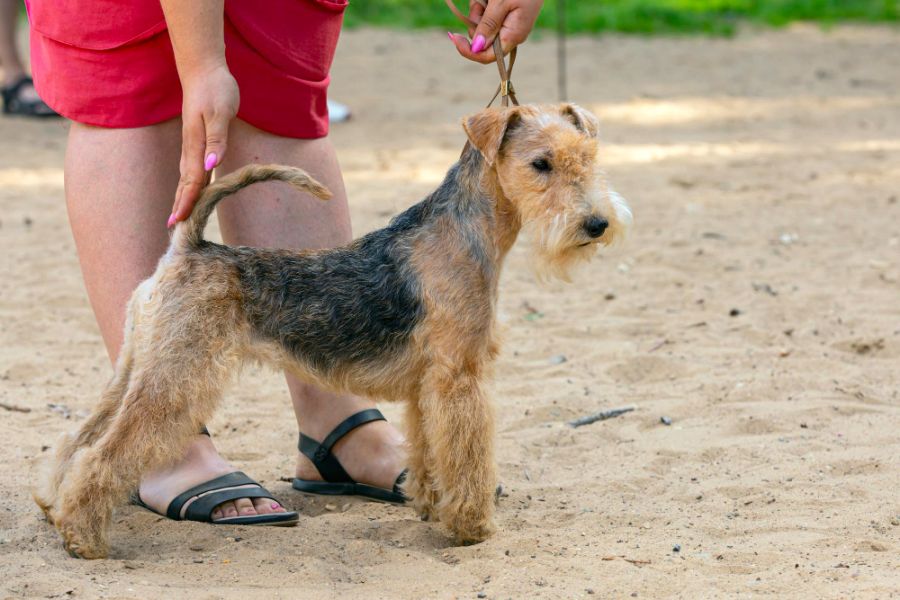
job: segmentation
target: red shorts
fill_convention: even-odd
[[[31,26],[31,61],[36,89],[47,104],[62,115],[80,123],[115,128],[128,128],[152,125],[181,115],[182,94],[170,41],[159,0],[26,0]],[[239,118],[263,130],[286,137],[315,139],[328,133],[326,98],[329,72],[348,0],[225,0],[225,31],[226,61],[240,88]]]

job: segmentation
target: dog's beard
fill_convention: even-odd
[[[554,279],[571,282],[573,273],[596,255],[599,246],[610,246],[619,243],[624,239],[633,219],[631,211],[623,197],[609,189],[609,203],[612,210],[608,218],[609,225],[603,235],[596,239],[587,238],[583,231],[582,224],[587,215],[572,215],[565,213],[557,214],[550,218],[533,221],[525,226],[526,235],[531,238],[532,252],[531,264],[537,279],[543,281]]]
[[[546,221],[532,223],[526,227],[526,235],[530,238],[532,259],[530,263],[536,278],[540,281],[548,281],[554,279],[571,282],[573,272],[578,266],[586,263],[595,255],[598,244],[585,239],[579,231],[580,227],[569,223],[566,214],[558,214]]]

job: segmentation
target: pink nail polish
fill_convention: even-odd
[[[270,508],[275,509],[279,508],[279,504],[274,502],[270,504]]]
[[[455,44],[455,40],[454,36],[451,32],[447,32],[447,34],[450,40]]]
[[[212,152],[207,155],[205,162],[204,167],[206,171],[210,171],[216,166],[218,158],[216,153]]]
[[[176,222],[176,216],[173,212],[173,214],[171,214],[167,222],[167,228],[171,228]]]
[[[471,51],[474,53],[479,53],[485,49],[486,45],[486,41],[485,37],[478,33],[474,39],[471,45]]]

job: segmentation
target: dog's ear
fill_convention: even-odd
[[[483,156],[488,165],[492,165],[495,161],[506,136],[520,119],[518,107],[504,108],[486,109],[464,119],[463,126],[470,142]]]
[[[561,111],[564,117],[573,123],[575,127],[590,137],[598,137],[599,133],[599,120],[591,113],[585,109],[573,103],[566,103],[561,106]]]

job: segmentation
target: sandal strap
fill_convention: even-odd
[[[167,508],[166,515],[171,520],[182,520],[181,511],[186,502],[203,494],[237,486],[255,485],[258,489],[250,488],[223,491],[219,494],[210,494],[198,499],[187,508],[193,519],[196,511],[194,506],[201,502],[201,507],[209,503],[210,498],[215,499],[214,503],[209,507],[208,514],[218,505],[228,500],[245,497],[271,497],[268,492],[257,482],[242,472],[238,471],[212,479],[187,490],[173,499]],[[230,492],[241,492],[236,495],[232,496]],[[205,517],[209,520],[209,514]]]
[[[355,483],[331,451],[335,444],[355,428],[374,421],[386,420],[382,413],[377,409],[367,409],[352,415],[339,424],[321,443],[300,432],[298,450],[310,460],[317,469],[324,481],[335,483]]]
[[[405,496],[403,493],[402,485],[408,477],[409,469],[405,468],[398,476],[395,481],[393,487],[393,492],[405,498]]]
[[[254,487],[243,487],[235,489],[224,490],[210,493],[196,500],[190,504],[185,512],[184,519],[205,522],[212,522],[212,513],[217,506],[225,502],[242,498],[268,498],[274,500],[270,492],[258,484]]]
[[[24,100],[21,96],[22,88],[27,85],[34,86],[32,78],[28,76],[23,76],[14,83],[4,88],[0,89],[0,94],[3,100],[3,112],[9,114],[16,114],[26,116],[45,117],[58,116],[56,112],[41,99]]]
[[[33,81],[31,77],[24,75],[14,83],[1,89],[5,98],[10,97],[16,97],[23,86],[28,85],[33,85]]]

